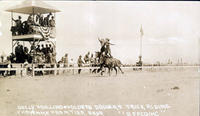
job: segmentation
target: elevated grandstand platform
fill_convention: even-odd
[[[44,41],[45,40],[42,36],[41,34],[27,34],[25,35],[20,35],[12,36],[12,39],[15,41],[39,41],[37,40]]]
[[[37,40],[43,41],[55,38],[56,37],[55,35],[55,31],[56,33],[55,27],[51,27],[35,26],[31,26],[31,28],[33,31],[33,32],[29,34],[19,35],[12,35],[12,40],[15,41],[39,41]]]
[[[52,49],[47,52],[51,51],[51,55],[55,60],[56,54],[53,53],[56,51],[56,24],[55,17],[57,12],[61,11],[57,9],[41,0],[24,0],[22,3],[5,10],[11,13],[11,28],[10,30],[12,34],[12,49],[13,59],[19,60],[13,63],[16,63],[23,62],[27,61],[32,60],[31,63],[37,63],[40,61],[35,62],[37,57],[36,51],[40,49],[39,45],[44,45],[45,47],[43,48],[50,48]],[[42,52],[45,57],[43,62],[50,62],[49,58],[50,56],[46,52]],[[18,51],[26,57],[21,57],[16,51]]]

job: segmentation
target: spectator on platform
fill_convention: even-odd
[[[21,50],[22,52],[21,47],[21,46],[19,42],[18,42],[16,47],[15,48],[16,62],[16,63],[20,63],[20,62],[21,58],[20,60],[21,56]]]
[[[31,33],[31,31],[30,27],[27,22],[28,21],[24,21],[22,24],[23,31],[22,32],[23,35],[30,33]]]
[[[33,25],[34,23],[34,18],[33,14],[30,14],[28,17],[27,21],[28,25]]]
[[[54,16],[52,16],[50,22],[50,27],[55,27],[55,21]]]
[[[46,56],[49,52],[49,48],[48,44],[46,44],[45,50],[45,54]]]
[[[36,52],[36,53],[40,53],[41,52],[40,45],[37,45]]]
[[[40,46],[42,47],[41,50],[42,53],[45,54],[45,49],[43,44]]]
[[[18,16],[18,20],[17,18],[16,20],[12,18],[12,19],[15,23],[15,27],[14,25],[11,29],[12,33],[12,35],[21,35],[22,33],[22,25],[21,16]],[[17,33],[16,34],[16,32],[17,32]]]
[[[44,18],[44,26],[48,26],[47,27],[49,26],[50,18],[51,15],[49,14],[48,13],[47,17]]]
[[[44,26],[44,18],[42,14],[40,14],[39,21],[40,26]]]

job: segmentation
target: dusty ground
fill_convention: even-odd
[[[124,105],[129,104],[137,104],[141,105],[150,104],[167,104],[171,106],[166,112],[159,111],[159,116],[199,116],[199,81],[200,77],[197,71],[198,70],[167,71],[158,71],[154,72],[146,71],[134,71],[126,70],[124,75],[120,74],[117,76],[114,75],[110,77],[106,75],[101,77],[97,74],[89,74],[87,70],[80,75],[77,74],[73,75],[71,73],[63,74],[56,76],[38,76],[33,78],[29,77],[14,77],[0,78],[0,116],[17,116],[17,106],[24,105],[79,105],[83,104],[87,105],[104,104]],[[126,116],[121,114],[111,111],[104,111],[104,116]],[[20,116],[26,116],[21,114]]]

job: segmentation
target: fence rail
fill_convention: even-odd
[[[32,76],[35,76],[35,72],[40,71],[54,71],[54,75],[58,74],[57,73],[57,71],[73,70],[79,70],[77,69],[88,70],[93,69],[97,69],[100,67],[57,67],[49,68],[51,67],[47,68],[36,68],[33,66],[34,67],[30,67],[32,71]],[[200,72],[200,66],[144,66],[140,67],[134,66],[130,66],[126,67],[120,67],[123,69],[142,69],[140,68],[145,69],[153,70],[162,69],[176,69],[195,68],[199,70]],[[0,68],[0,71],[19,71],[22,77],[24,75],[22,74],[27,74],[27,67],[23,67],[25,68]]]
[[[0,71],[21,71],[27,69],[25,68],[0,68]]]
[[[133,66],[131,67],[120,67],[123,69],[135,69],[133,68],[138,69],[142,69],[140,68],[145,69],[151,69],[151,68],[155,69],[170,68],[200,68],[200,66],[147,66],[139,67]],[[61,67],[63,68],[36,68],[33,70],[38,71],[45,71],[60,70],[76,70],[80,69],[85,70],[93,69],[97,69],[100,67],[63,67],[65,68]]]

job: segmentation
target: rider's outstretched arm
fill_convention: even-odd
[[[116,44],[108,43],[111,45],[115,45]]]
[[[100,38],[98,36],[98,40],[101,42]]]
[[[13,18],[12,19],[13,21],[17,21]]]

